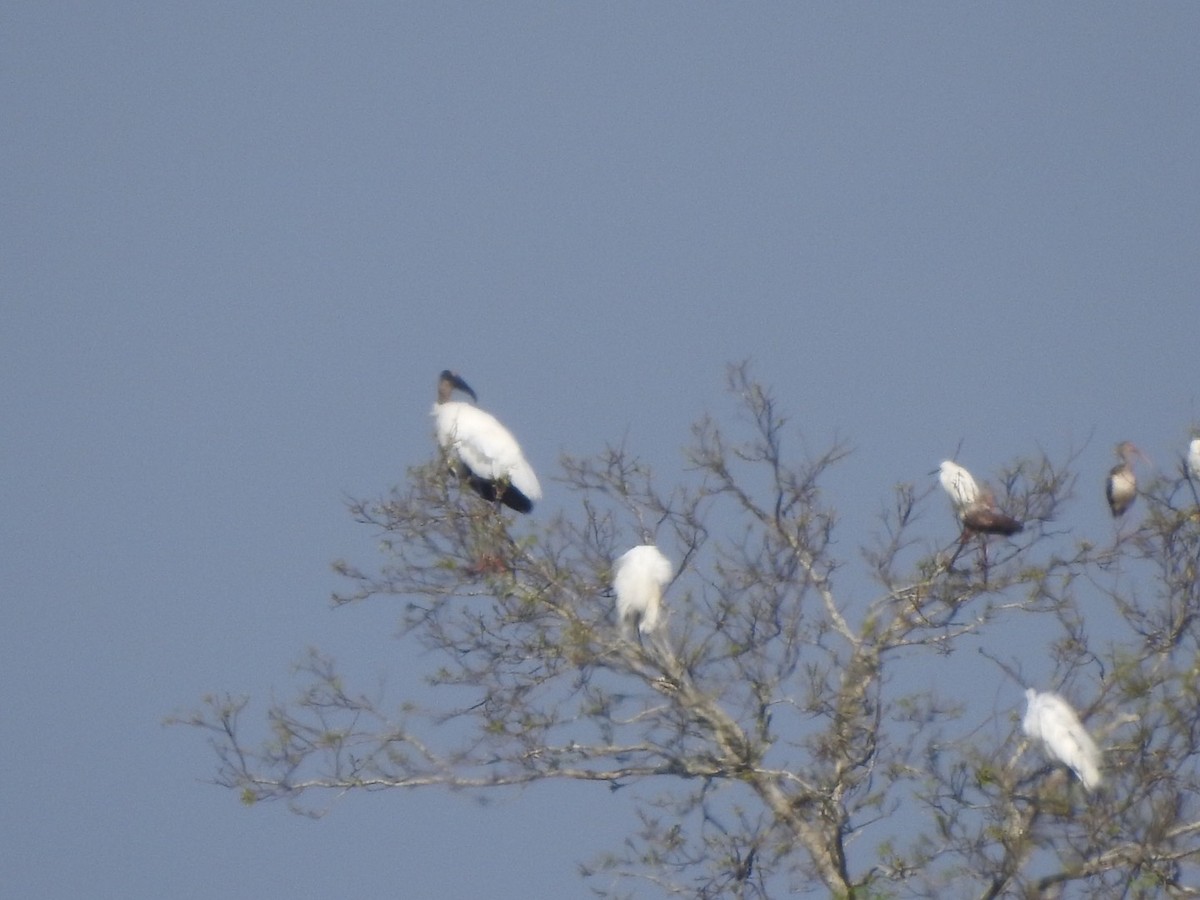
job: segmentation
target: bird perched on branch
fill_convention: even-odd
[[[942,462],[937,472],[942,486],[950,498],[954,511],[964,528],[977,533],[1010,535],[1023,530],[1023,524],[1014,518],[1001,512],[996,505],[994,493],[987,485],[981,489],[969,471],[953,462],[947,460]]]
[[[1106,496],[1112,516],[1116,518],[1124,514],[1136,499],[1137,485],[1133,464],[1134,457],[1138,456],[1145,460],[1144,454],[1130,441],[1123,441],[1115,447],[1115,454],[1122,461],[1111,469],[1106,482]]]
[[[962,528],[958,548],[949,563],[952,567],[971,535],[980,535],[982,568],[985,582],[988,570],[986,535],[997,534],[1009,536],[1023,530],[1023,523],[997,509],[993,492],[988,487],[981,489],[969,471],[953,462],[948,460],[942,462],[936,472]]]
[[[1099,768],[1101,756],[1099,749],[1080,721],[1074,709],[1060,695],[1050,692],[1040,693],[1031,687],[1026,692],[1028,704],[1022,727],[1027,736],[1041,743],[1046,752],[1056,761],[1064,764],[1073,770],[1085,788],[1090,791],[1096,790],[1103,782]]]
[[[455,389],[476,400],[476,395],[469,385],[454,372],[445,369],[439,377],[437,399],[432,411],[436,424],[437,441],[456,465],[459,472],[479,495],[489,502],[500,502],[521,513],[528,513],[542,494],[539,482],[515,438],[494,416],[469,403],[451,400]]]
[[[947,460],[942,462],[936,472],[939,476],[939,481],[949,497],[956,516],[961,519],[966,509],[978,499],[979,491],[977,484],[969,471],[953,462]]]
[[[635,629],[643,635],[648,635],[657,629],[661,621],[661,597],[663,588],[671,581],[674,567],[655,545],[642,545],[630,549],[614,562],[614,583],[617,617],[623,635],[628,639],[633,639]]]
[[[996,534],[1010,536],[1024,530],[1023,523],[999,510],[995,502],[994,494],[991,489],[986,487],[981,489],[976,500],[967,506],[961,517],[964,528],[970,531],[981,534]]]

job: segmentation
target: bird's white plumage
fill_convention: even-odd
[[[971,474],[964,468],[947,459],[939,465],[939,480],[943,488],[949,496],[955,512],[960,517],[969,506],[977,501],[979,494],[979,488]]]
[[[540,499],[542,495],[541,487],[532,468],[526,460],[516,439],[494,416],[468,403],[453,401],[434,404],[432,414],[435,418],[438,444],[454,455],[477,477],[495,481],[507,481],[530,500]]]
[[[1099,768],[1101,756],[1098,748],[1080,721],[1074,709],[1059,695],[1049,692],[1039,692],[1031,688],[1026,691],[1028,706],[1023,722],[1023,731],[1032,739],[1040,742],[1051,757],[1071,768],[1087,790],[1093,790],[1100,786],[1102,780]]]
[[[614,585],[618,620],[622,627],[632,629],[633,620],[637,620],[638,628],[645,635],[658,628],[661,617],[661,592],[673,576],[673,564],[653,545],[643,545],[632,548],[617,559],[614,565]]]
[[[1200,436],[1191,440],[1187,460],[1187,466],[1188,472],[1193,481],[1200,482]]]

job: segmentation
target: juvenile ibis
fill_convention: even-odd
[[[1072,769],[1087,790],[1092,791],[1101,786],[1102,780],[1099,768],[1101,758],[1099,749],[1080,721],[1074,709],[1060,696],[1051,692],[1039,692],[1031,688],[1026,691],[1028,706],[1023,721],[1023,730],[1031,739],[1040,742],[1048,755]]]
[[[999,510],[995,503],[994,495],[990,488],[985,488],[980,491],[976,500],[968,505],[961,516],[963,526],[967,530],[981,534],[996,534],[1010,536],[1024,530],[1023,523]]]
[[[472,488],[488,502],[500,502],[521,513],[528,513],[542,494],[539,482],[515,438],[495,417],[472,404],[451,399],[453,392],[459,390],[475,401],[476,395],[469,385],[455,373],[445,369],[439,377],[437,399],[432,411],[435,418],[438,443],[453,460]]]
[[[1132,442],[1124,441],[1116,446],[1115,452],[1121,462],[1111,469],[1106,482],[1106,496],[1113,518],[1119,517],[1125,513],[1135,500],[1137,491],[1136,477],[1133,466],[1133,460],[1135,456],[1145,457]]]
[[[642,545],[630,549],[614,562],[614,583],[617,617],[623,635],[628,639],[633,639],[635,626],[641,634],[648,635],[657,629],[661,620],[661,592],[673,576],[673,565],[655,545]]]

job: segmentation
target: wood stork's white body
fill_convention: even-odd
[[[617,616],[623,633],[631,638],[635,623],[641,634],[649,634],[657,629],[661,621],[661,597],[663,588],[669,583],[673,574],[673,564],[653,545],[643,545],[632,548],[616,560],[614,566],[614,582]]]
[[[1187,470],[1191,479],[1195,482],[1200,483],[1200,436],[1191,440],[1187,460]]]
[[[940,483],[950,499],[956,515],[960,518],[967,509],[979,499],[979,488],[971,474],[964,468],[947,459],[941,463],[938,471]]]
[[[1087,790],[1092,791],[1101,786],[1102,780],[1099,768],[1101,756],[1098,748],[1082,724],[1073,708],[1059,695],[1049,692],[1040,693],[1031,688],[1026,691],[1028,706],[1023,722],[1023,731],[1032,739],[1041,743],[1049,755],[1072,769]]]
[[[485,500],[498,500],[521,512],[529,512],[534,502],[542,497],[541,487],[533,470],[526,460],[516,439],[494,416],[469,403],[449,400],[450,393],[456,388],[475,396],[468,385],[452,373],[443,372],[439,384],[438,401],[433,408],[438,443],[466,469],[469,483]]]

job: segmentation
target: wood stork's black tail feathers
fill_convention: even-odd
[[[508,483],[501,483],[491,479],[484,479],[468,471],[467,476],[468,484],[485,500],[492,503],[500,502],[519,513],[527,514],[533,509],[533,502],[520,491]]]

